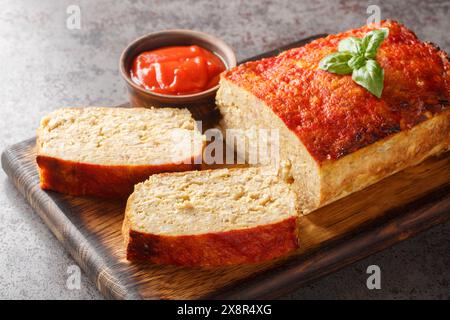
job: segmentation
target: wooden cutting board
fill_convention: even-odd
[[[327,274],[412,236],[450,218],[450,153],[429,159],[417,166],[409,168],[365,189],[318,210],[300,219],[300,249],[290,256],[277,260],[254,265],[236,266],[211,269],[188,268],[131,263],[126,260],[120,229],[123,217],[125,202],[84,197],[75,197],[41,190],[35,158],[35,139],[30,139],[7,148],[2,154],[2,168],[59,240],[107,298],[131,299],[268,298],[273,298],[289,292],[314,279]],[[193,111],[195,118],[208,120],[213,126],[217,113],[212,105]],[[272,55],[287,48],[302,45],[312,39],[306,39],[254,58]]]

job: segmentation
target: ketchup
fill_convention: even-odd
[[[224,64],[220,58],[213,53],[196,45],[190,46],[177,46],[165,47],[155,50],[143,52],[135,58],[130,72],[133,82],[150,91],[163,94],[178,95],[191,94],[207,90],[217,85],[219,81],[219,74],[226,69]]]

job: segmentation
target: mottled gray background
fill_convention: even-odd
[[[0,149],[34,135],[39,119],[47,113],[61,106],[76,105],[111,105],[121,103],[126,99],[124,85],[119,76],[117,65],[121,51],[131,40],[145,33],[168,28],[185,28],[201,30],[219,36],[235,48],[238,58],[244,58],[316,33],[333,33],[365,24],[367,4],[380,4],[383,18],[397,19],[413,29],[422,38],[439,44],[443,49],[450,51],[450,1],[323,1],[131,1],[29,0],[31,1],[1,0],[0,8]],[[299,290],[287,297],[299,299],[402,298],[450,299],[450,223],[446,223],[423,234],[335,273]],[[70,291],[66,288],[67,268],[74,262],[1,171],[0,178],[0,298],[9,299],[15,298],[88,299],[101,298],[94,285],[83,275],[81,290]],[[380,265],[382,272],[382,290],[369,291],[366,287],[366,267],[372,264]],[[81,6],[82,30],[66,29],[67,7],[70,3]]]

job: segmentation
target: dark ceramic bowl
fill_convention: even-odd
[[[198,93],[185,95],[169,95],[151,92],[134,83],[131,79],[130,74],[133,59],[142,52],[168,46],[197,45],[211,51],[220,57],[228,70],[236,65],[236,58],[232,49],[223,41],[213,36],[197,31],[177,29],[173,29],[149,34],[134,41],[124,50],[120,58],[120,72],[127,84],[129,95],[130,104],[137,107],[158,106],[192,107],[198,104],[202,105],[214,102],[215,95],[219,85],[204,91]]]

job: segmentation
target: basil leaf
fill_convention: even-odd
[[[352,57],[348,62],[349,67],[354,70],[354,69],[358,69],[364,65],[366,61],[365,57],[360,55],[356,55]]]
[[[330,72],[343,75],[352,73],[352,78],[356,83],[364,88],[377,97],[380,98],[382,94],[384,83],[384,71],[375,59],[378,50],[382,42],[388,37],[389,29],[383,27],[382,29],[374,30],[366,34],[362,39],[353,37],[347,38],[340,41],[338,45],[338,52],[333,53],[323,58],[319,64],[319,68]]]
[[[338,51],[341,52],[348,52],[354,54],[360,54],[364,52],[364,49],[362,45],[362,39],[357,38],[353,37],[351,37],[340,41],[338,45]]]
[[[325,57],[320,61],[319,66],[320,69],[341,75],[346,74],[351,74],[353,70],[349,67],[348,62],[353,56],[347,52],[335,52]]]
[[[374,30],[365,35],[362,41],[365,48],[365,51],[364,56],[368,59],[374,59],[377,53],[377,51],[383,41],[387,38],[389,33],[389,29],[385,28]]]
[[[367,60],[366,64],[362,67],[353,71],[352,76],[353,81],[354,81],[380,99],[382,93],[384,82],[384,71],[378,63],[377,61],[373,60]]]

